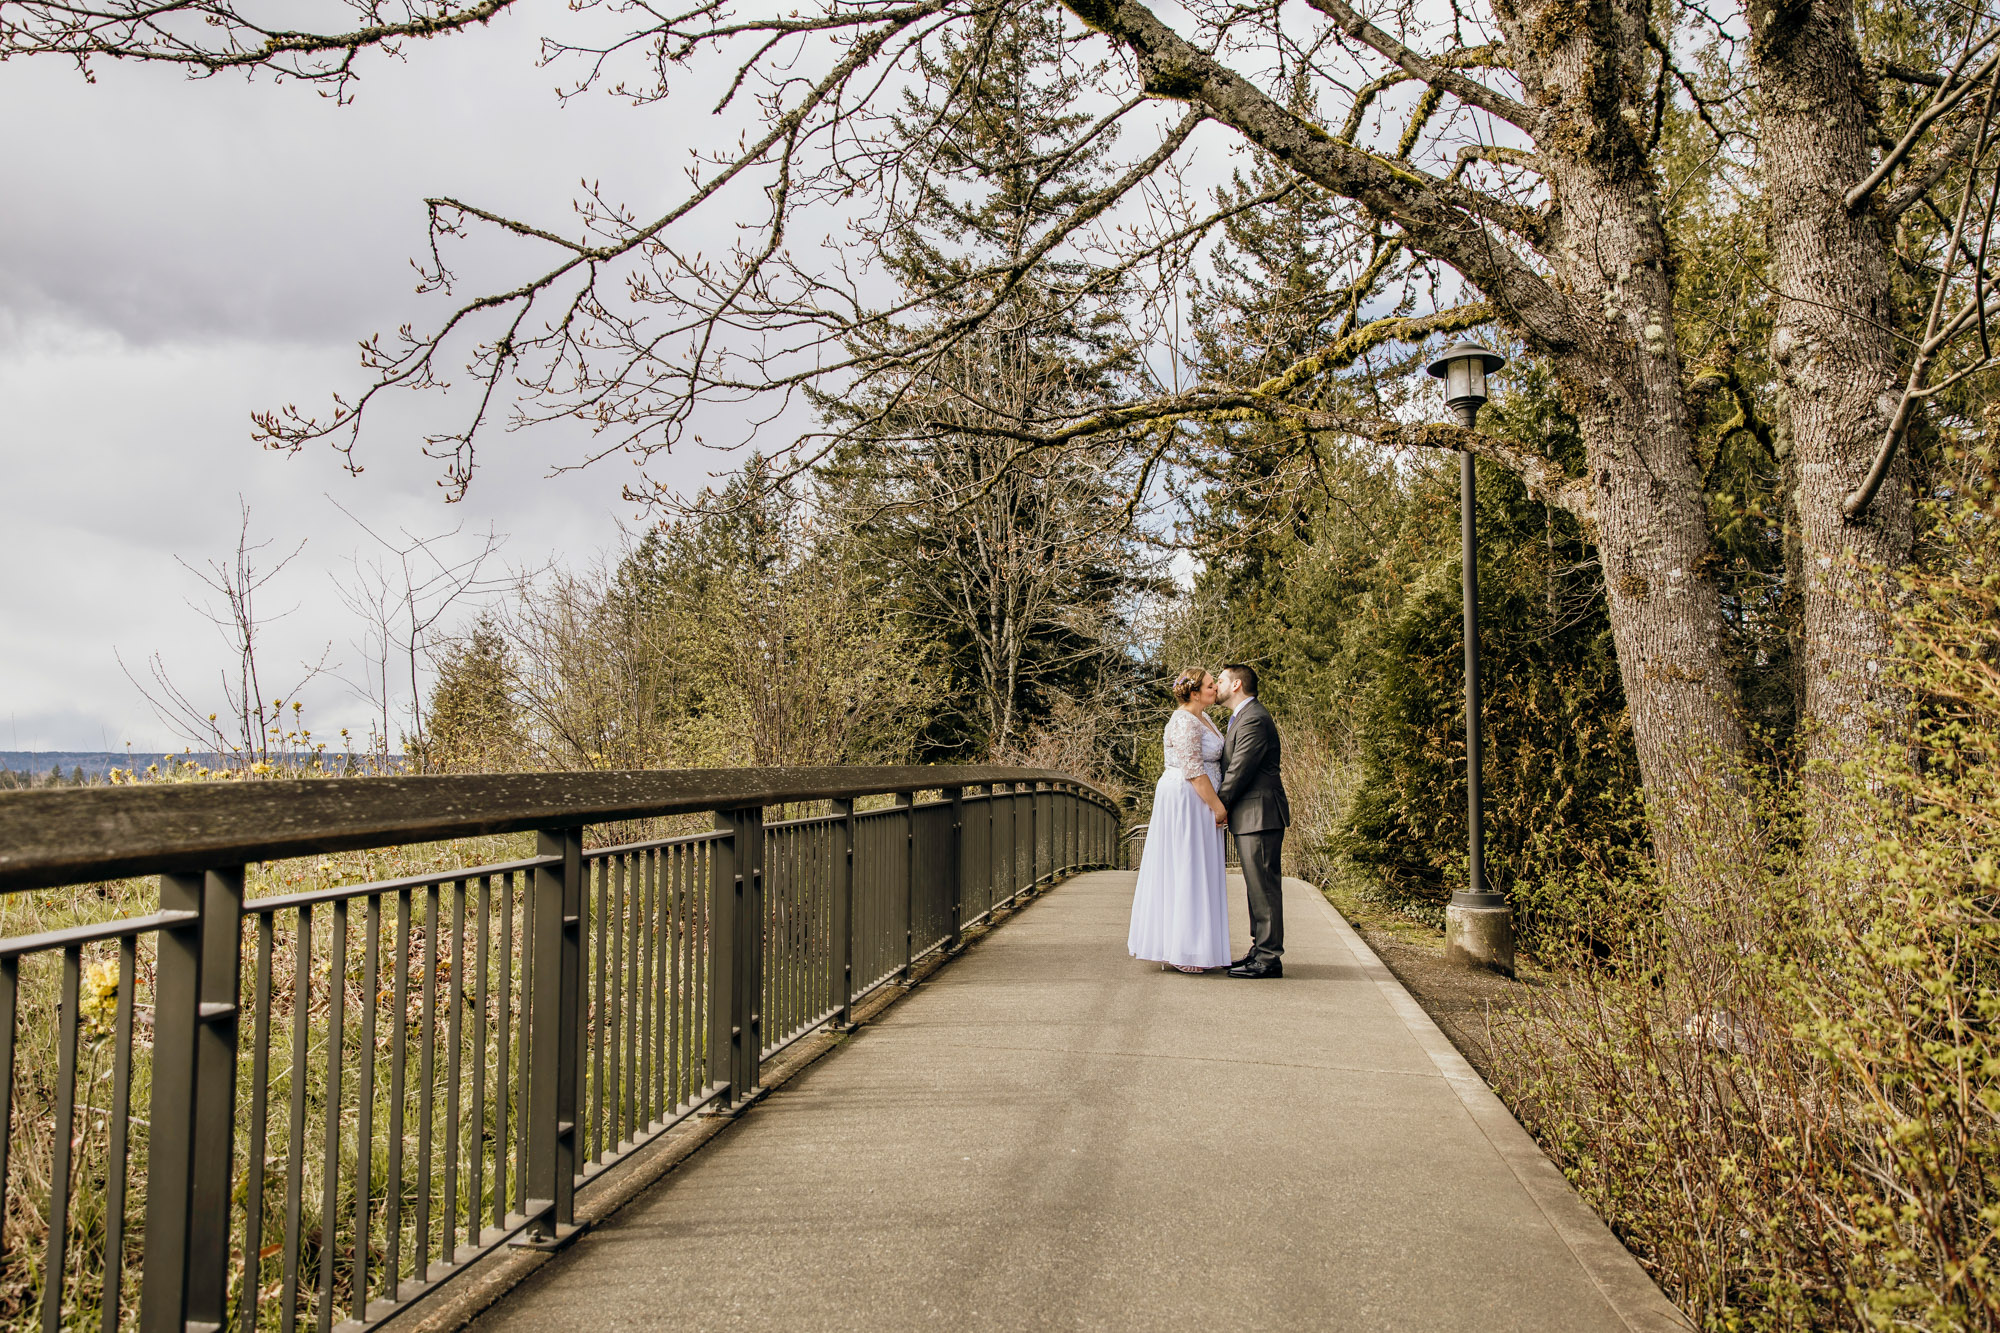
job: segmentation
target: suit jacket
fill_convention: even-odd
[[[1281,740],[1272,718],[1260,702],[1253,698],[1230,721],[1221,761],[1222,777],[1216,793],[1228,811],[1228,825],[1231,833],[1242,834],[1284,829],[1290,822],[1289,802],[1281,779]]]

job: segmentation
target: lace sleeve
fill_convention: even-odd
[[[1165,769],[1192,781],[1205,775],[1202,758],[1201,723],[1185,709],[1176,709],[1166,725],[1164,736]]]

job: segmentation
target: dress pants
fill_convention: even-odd
[[[1246,886],[1252,943],[1246,957],[1250,962],[1267,963],[1277,961],[1283,953],[1283,916],[1281,854],[1284,829],[1235,834],[1234,839]]]

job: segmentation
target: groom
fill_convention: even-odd
[[[1282,977],[1283,919],[1281,852],[1284,831],[1289,823],[1289,804],[1281,779],[1281,743],[1275,724],[1257,698],[1258,675],[1250,665],[1225,665],[1218,681],[1218,700],[1232,709],[1221,760],[1222,776],[1216,792],[1227,811],[1227,826],[1234,837],[1246,886],[1252,937],[1250,951],[1229,968],[1229,977],[1254,979]]]

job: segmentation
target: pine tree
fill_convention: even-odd
[[[482,619],[470,634],[452,646],[442,662],[432,693],[423,733],[408,745],[410,757],[421,769],[433,771],[495,771],[510,766],[520,751],[519,713],[508,646],[498,626],[490,619]]]
[[[926,713],[924,651],[876,601],[854,550],[826,537],[824,522],[778,485],[769,461],[755,456],[723,487],[700,497],[691,514],[656,528],[621,562],[602,610],[605,626],[621,642],[647,645],[634,705],[645,714],[640,723],[686,758],[712,763],[799,764],[906,761],[912,729]]]
[[[1116,399],[1135,362],[1121,310],[1126,293],[1083,259],[1060,252],[1028,262],[1049,229],[1101,183],[1108,135],[1089,138],[1090,115],[1076,109],[1089,72],[1073,63],[1058,11],[1016,5],[1002,10],[971,39],[927,54],[891,132],[892,150],[904,154],[907,195],[882,261],[906,293],[939,292],[908,319],[874,329],[868,349],[920,345],[927,334],[996,299],[1000,313],[944,354],[911,354],[898,375],[878,378],[845,400],[817,400],[846,442],[822,477],[830,502],[868,554],[883,597],[944,651],[950,701],[925,739],[935,755],[1021,755],[1060,708],[1102,707],[1128,674],[1118,617],[1137,570],[1122,500],[1122,441],[1019,457],[1013,441],[985,430],[1029,430],[1049,418]],[[950,96],[970,84],[977,96]]]

